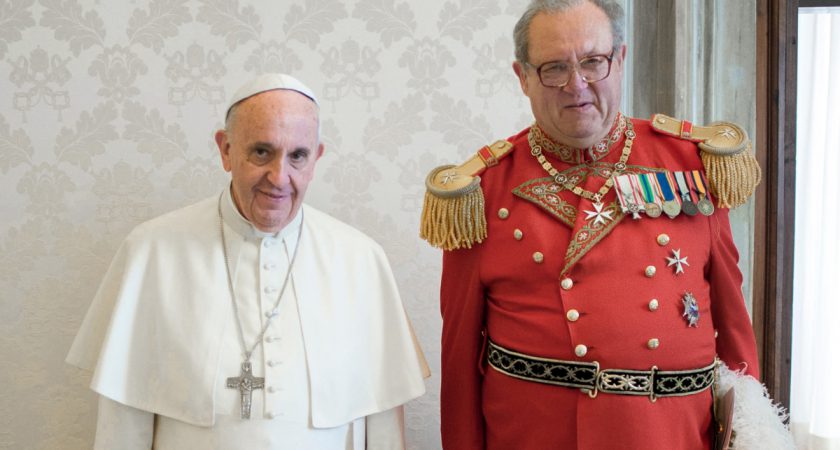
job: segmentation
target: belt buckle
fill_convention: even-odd
[[[655,403],[658,398],[655,391],[655,380],[658,367],[654,365],[647,371],[641,370],[625,371],[621,370],[609,369],[600,370],[596,361],[596,373],[594,389],[586,391],[591,398],[596,398],[599,391],[611,393],[635,395],[647,395],[652,403]],[[645,377],[647,384],[647,390],[638,390],[631,387],[623,389],[603,389],[602,386],[607,387],[609,386],[605,380],[609,376],[615,377],[626,386],[631,386],[631,381],[630,377]]]

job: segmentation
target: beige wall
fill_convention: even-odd
[[[408,309],[436,375],[428,383],[428,395],[410,405],[407,420],[411,447],[424,449],[439,446],[437,415],[439,315],[436,297],[440,255],[416,238],[424,178],[430,167],[459,160],[486,143],[513,133],[529,123],[528,108],[509,67],[513,50],[509,36],[522,2],[472,1],[237,1],[219,0],[113,1],[0,0],[0,185],[3,193],[0,202],[0,362],[0,448],[88,449],[95,419],[94,397],[86,388],[88,376],[62,363],[64,355],[117,245],[130,228],[143,220],[218,192],[226,182],[211,135],[221,123],[225,100],[239,84],[259,71],[288,71],[308,83],[321,96],[326,150],[307,200],[363,230],[382,243],[389,256]]]
[[[484,144],[512,134],[530,123],[530,111],[510,69],[513,50],[510,33],[525,0],[452,0],[266,1],[190,0],[142,1],[54,0],[0,0],[0,293],[0,449],[89,449],[95,418],[95,398],[87,389],[88,376],[62,362],[100,278],[121,239],[134,225],[153,216],[216,193],[226,182],[211,135],[221,122],[225,100],[237,85],[259,71],[285,71],[295,74],[320,94],[327,150],[308,195],[309,202],[362,229],[383,244],[389,256],[407,306],[435,374],[427,383],[428,394],[408,407],[409,447],[424,449],[439,447],[437,403],[440,322],[437,301],[439,254],[417,239],[418,215],[426,172],[434,166],[458,161]],[[646,92],[628,86],[637,100]]]

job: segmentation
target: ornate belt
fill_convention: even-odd
[[[647,396],[654,402],[659,397],[685,396],[702,392],[714,384],[717,360],[702,368],[676,371],[661,371],[655,366],[648,370],[601,369],[598,362],[578,362],[543,358],[524,354],[509,350],[488,340],[487,360],[492,368],[509,376],[529,381],[581,389],[593,398],[600,392],[612,394]]]

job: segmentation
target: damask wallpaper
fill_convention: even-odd
[[[212,135],[222,124],[225,101],[242,82],[260,72],[284,71],[303,79],[321,97],[325,152],[306,200],[376,238],[386,249],[410,314],[435,375],[428,382],[428,394],[408,406],[407,421],[410,449],[439,448],[437,403],[440,323],[437,301],[440,256],[417,237],[424,178],[431,167],[460,160],[487,142],[510,135],[530,123],[530,111],[511,70],[513,25],[524,6],[525,0],[368,0],[348,1],[326,0],[0,0],[0,293],[0,449],[90,449],[95,421],[95,397],[87,388],[89,375],[62,362],[99,282],[120,241],[133,226],[149,218],[216,193],[226,182]]]
[[[306,201],[363,230],[382,244],[392,264],[404,301],[433,371],[425,396],[409,404],[406,417],[409,449],[440,448],[438,407],[440,316],[438,306],[440,254],[417,237],[426,172],[438,165],[460,161],[485,144],[511,135],[530,124],[532,115],[511,68],[513,57],[512,28],[528,0],[0,0],[0,311],[0,449],[87,449],[92,445],[97,399],[88,389],[89,375],[64,363],[65,355],[115,250],[128,231],[142,221],[217,193],[227,182],[212,135],[222,124],[226,100],[241,83],[258,73],[283,71],[302,79],[320,96],[325,149]],[[734,46],[754,52],[754,24],[726,18],[752,17],[755,3],[743,2],[741,16],[727,3],[710,12],[723,25],[701,33],[675,32],[721,55],[727,77],[707,93],[681,75],[655,89],[688,89],[694,94],[677,98],[661,112],[691,111],[691,106],[711,104],[710,111],[752,127],[754,104],[732,101],[731,91],[754,92],[750,55],[731,51]],[[633,71],[634,49],[630,46],[624,104],[655,95],[631,80],[649,77],[650,60],[638,61]],[[732,227],[742,255],[751,253],[751,207],[737,210]],[[657,36],[662,30],[628,27],[629,43],[680,41]],[[676,17],[703,17],[704,4],[676,1]],[[651,2],[626,0],[629,15],[650,13]],[[675,64],[678,74],[719,70]],[[744,273],[750,273],[750,258],[742,259]],[[644,58],[660,59],[661,54],[649,51]]]

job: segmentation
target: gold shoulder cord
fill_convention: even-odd
[[[420,226],[420,237],[429,242],[432,246],[447,250],[462,248],[471,248],[473,244],[482,242],[487,235],[487,226],[484,208],[485,202],[478,175],[487,168],[493,166],[512,149],[512,143],[501,140],[481,149],[467,161],[459,166],[447,165],[436,168],[426,177],[426,188]]]
[[[701,151],[701,157],[712,192],[718,200],[718,207],[733,208],[744,204],[754,192],[761,179],[761,170],[753,154],[751,143],[744,129],[738,125],[730,122],[715,122],[708,126],[695,126],[687,121],[683,121],[661,114],[655,114],[651,120],[653,128],[661,133],[696,142]]]

